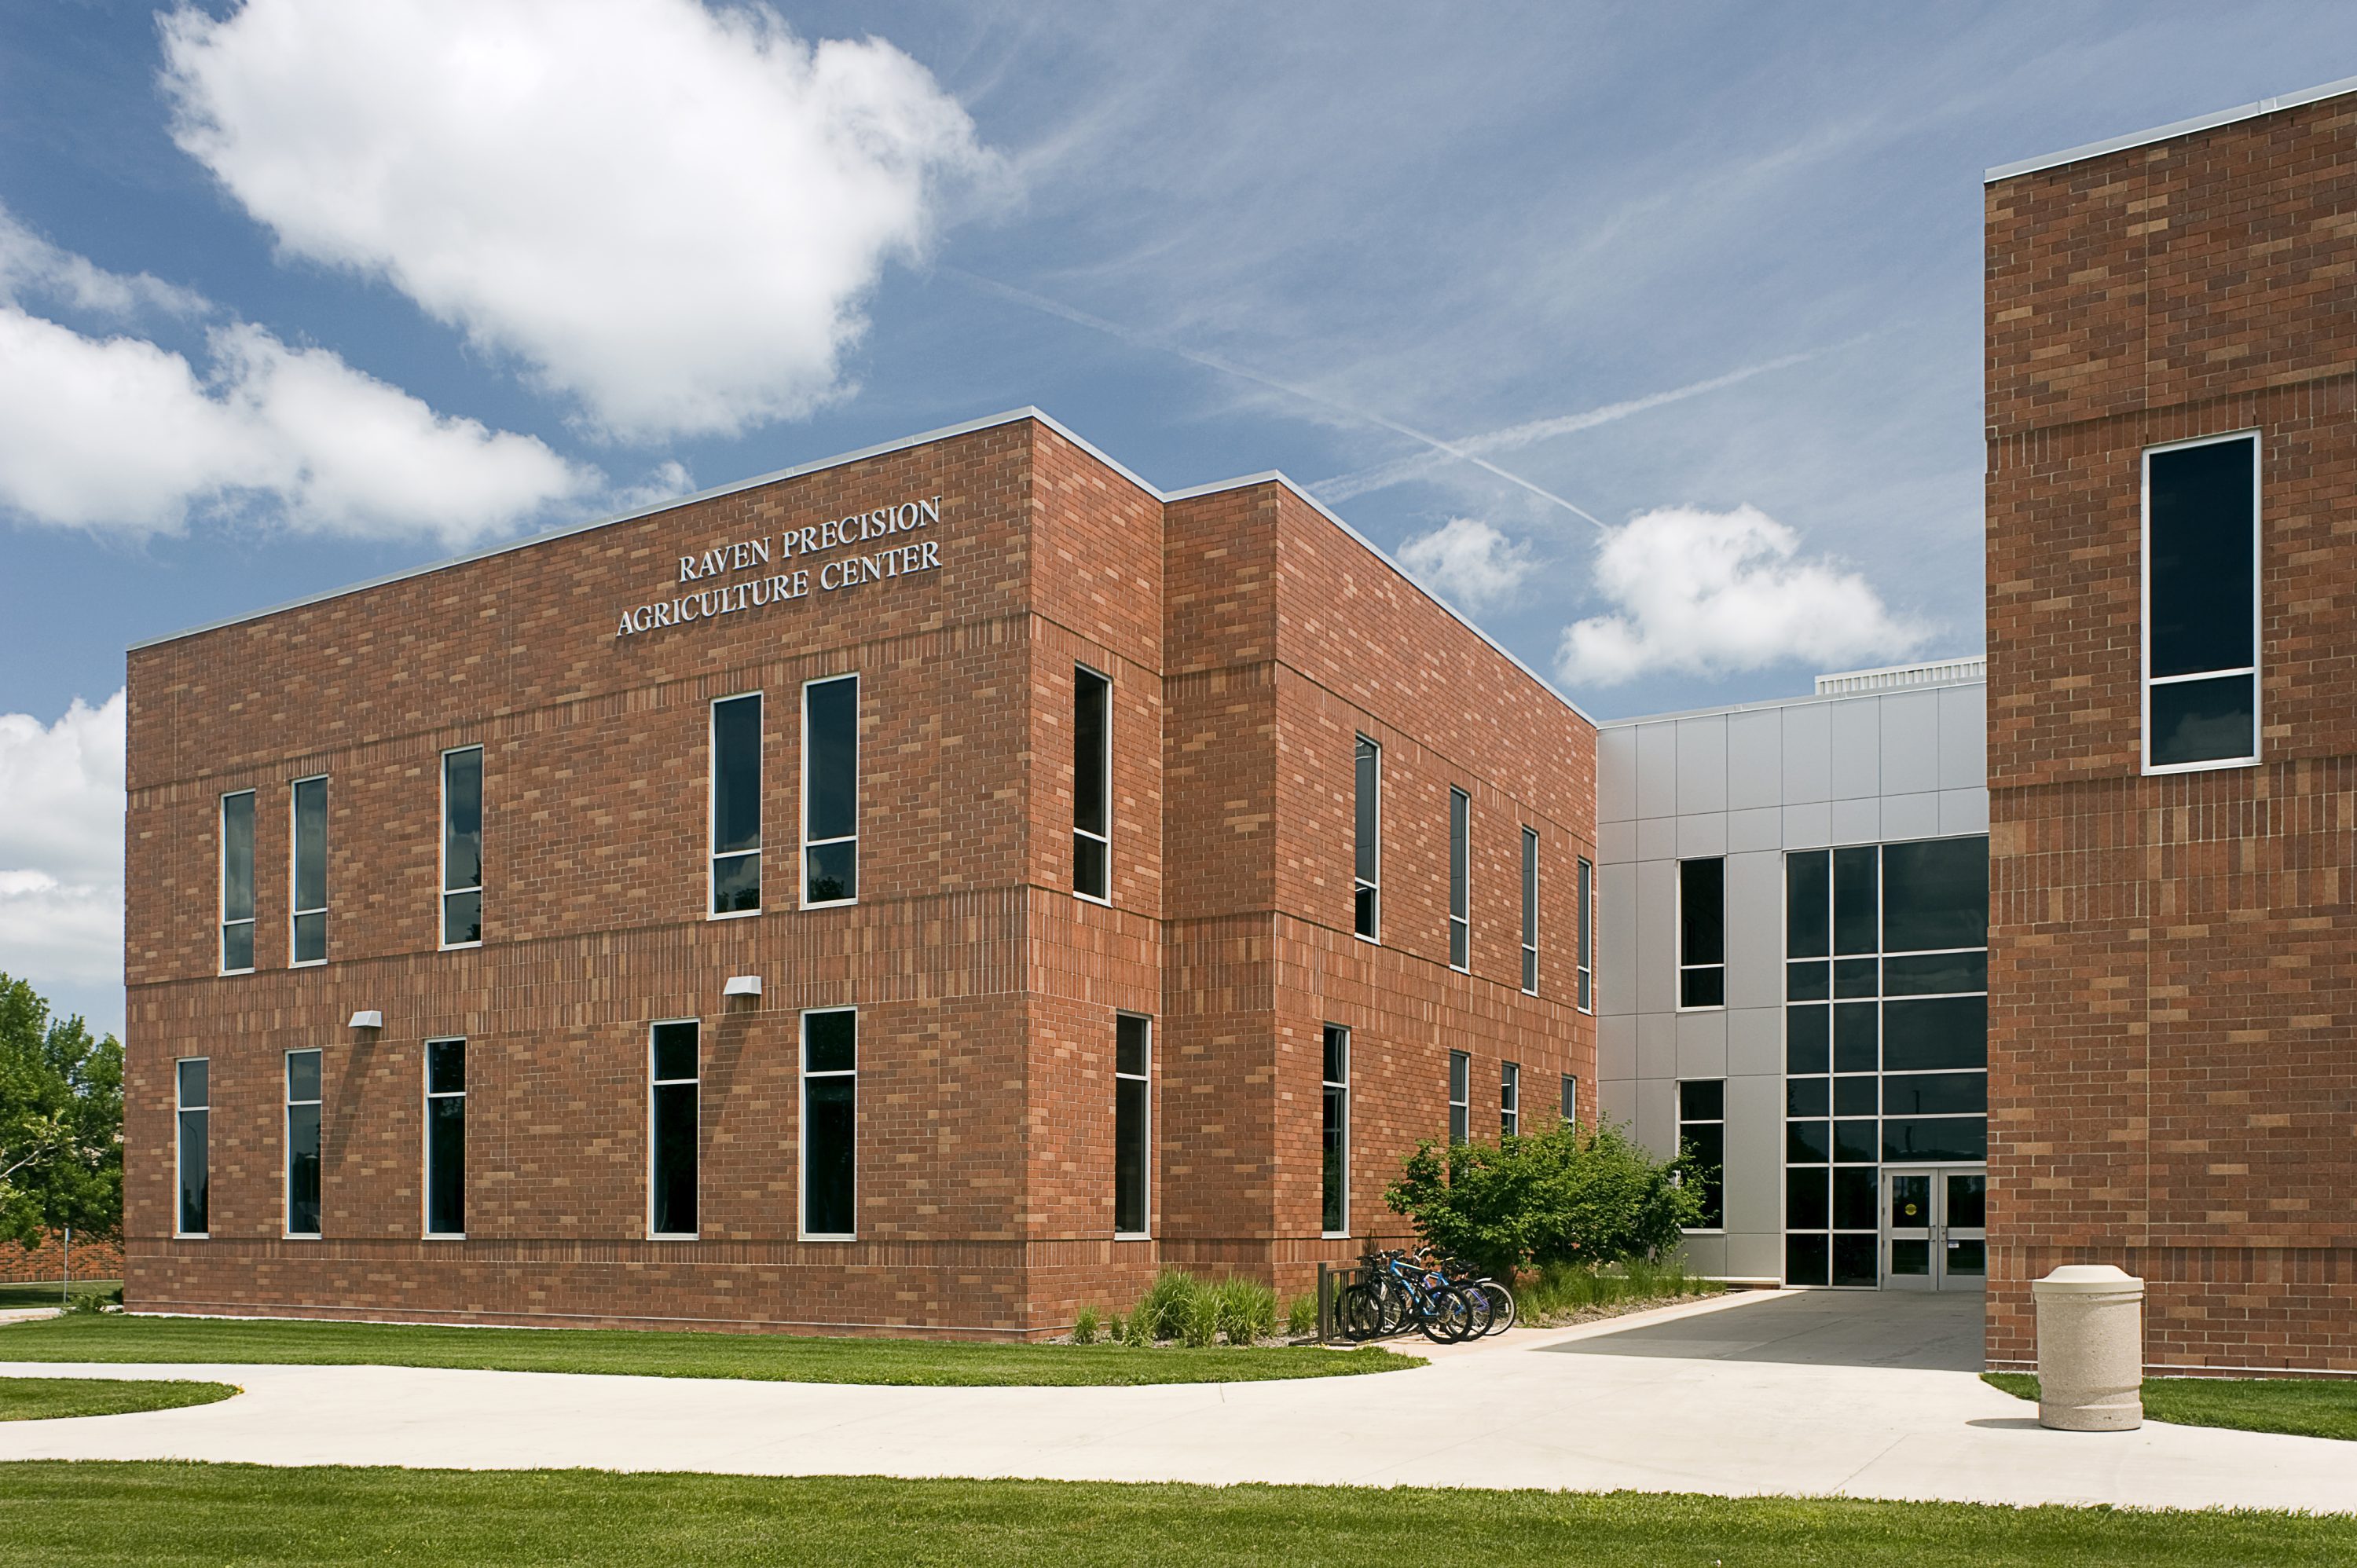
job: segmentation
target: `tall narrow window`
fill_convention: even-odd
[[[288,1236],[315,1237],[320,1233],[321,1206],[321,1051],[311,1049],[285,1053],[285,1224]]]
[[[1679,1136],[1682,1155],[1695,1162],[1702,1186],[1702,1215],[1697,1229],[1724,1230],[1723,1166],[1725,1149],[1725,1080],[1682,1080],[1679,1084]]]
[[[700,1115],[699,1025],[694,1020],[656,1023],[651,1029],[650,1092],[650,1230],[657,1237],[692,1238],[696,1234]]]
[[[1350,1033],[1345,1027],[1329,1024],[1323,1030],[1322,1135],[1322,1230],[1328,1237],[1349,1234],[1349,1084]]]
[[[223,973],[244,972],[254,969],[254,791],[247,790],[221,797],[221,969]]]
[[[483,748],[475,746],[447,751],[443,757],[443,842],[442,945],[449,948],[480,943],[483,892],[482,785]]]
[[[444,1039],[426,1042],[425,1107],[426,1133],[426,1233],[431,1236],[462,1237],[466,1230],[466,1040]]]
[[[803,688],[804,907],[848,903],[857,897],[858,748],[859,677],[852,675],[811,682]]]
[[[1523,897],[1522,950],[1523,991],[1535,995],[1539,990],[1538,945],[1539,911],[1538,894],[1539,863],[1539,836],[1534,829],[1524,828],[1522,837],[1522,891]]]
[[[1576,1122],[1577,1119],[1577,1079],[1572,1075],[1563,1075],[1561,1079],[1561,1119],[1566,1122]]]
[[[857,1014],[851,1008],[803,1013],[802,1017],[802,1235],[814,1239],[851,1239],[856,1233],[856,1170]]]
[[[1501,1137],[1516,1136],[1519,1132],[1519,1101],[1520,1070],[1518,1064],[1510,1061],[1501,1063],[1500,1107]]]
[[[327,809],[328,779],[323,776],[296,781],[292,787],[292,963],[298,964],[324,962],[327,951],[328,868],[327,864],[328,821]]]
[[[2257,757],[2258,438],[2246,434],[2151,448],[2145,453],[2146,767],[2151,771],[2253,763]]]
[[[1107,677],[1084,666],[1075,666],[1073,818],[1073,868],[1075,892],[1084,897],[1103,902],[1110,899],[1110,805],[1111,785],[1110,706],[1111,682]]]
[[[1592,1012],[1595,1004],[1593,972],[1593,917],[1595,895],[1593,866],[1587,859],[1580,858],[1577,869],[1577,1005],[1581,1012]]]
[[[1125,1014],[1116,1018],[1114,1161],[1114,1228],[1117,1234],[1141,1236],[1149,1230],[1151,1038],[1148,1019]]]
[[[1684,1008],[1715,1008],[1725,1004],[1724,918],[1724,860],[1710,858],[1678,862],[1679,970],[1679,1007]]]
[[[716,916],[759,911],[761,904],[761,800],[762,696],[754,693],[714,702],[711,719],[711,912]]]
[[[1450,1051],[1448,1066],[1448,1093],[1449,1141],[1452,1145],[1465,1144],[1469,1139],[1469,1056],[1465,1052]]]
[[[177,1233],[183,1236],[204,1236],[209,1230],[209,1059],[187,1058],[176,1061],[177,1204]]]
[[[1469,971],[1469,798],[1463,790],[1451,788],[1449,799],[1449,917],[1448,936],[1450,966],[1460,971]]]
[[[1365,736],[1356,738],[1355,765],[1355,861],[1354,929],[1357,936],[1371,940],[1380,940],[1380,746]]]

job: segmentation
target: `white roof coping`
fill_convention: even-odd
[[[1990,183],[2190,134],[2352,92],[2357,92],[2357,77],[2349,77],[2311,88],[2266,98],[2244,105],[1996,166],[1986,169],[1984,183]]]
[[[1286,489],[1353,540],[1580,718],[1595,726],[1598,722],[1536,671],[1393,559],[1391,555],[1283,472],[1271,470],[1165,492],[1038,407],[1025,406],[717,486],[619,513],[597,517],[305,596],[131,643],[126,651],[135,651],[459,565],[834,467],[1028,419],[1048,427],[1162,503],[1271,483]]]
[[[1816,675],[1814,688],[1817,694],[1838,694],[1986,679],[1986,654],[1864,670]]]

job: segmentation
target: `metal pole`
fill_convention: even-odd
[[[71,1229],[70,1224],[64,1227],[63,1235],[61,1298],[61,1306],[70,1305]]]

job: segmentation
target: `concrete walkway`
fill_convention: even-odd
[[[0,1423],[0,1458],[133,1458],[496,1468],[586,1466],[718,1472],[1668,1490],[2164,1507],[2235,1506],[2357,1512],[2357,1444],[2150,1423],[2136,1434],[2066,1434],[2038,1428],[2033,1410],[1955,1369],[1903,1365],[1910,1297],[1738,1296],[1569,1330],[1521,1332],[1404,1373],[1302,1381],[1099,1389],[923,1389],[354,1367],[0,1364],[0,1375],[210,1378],[243,1386],[242,1397],[208,1406],[93,1419]],[[1952,1325],[1934,1308],[1913,1321],[1936,1341]],[[1814,1334],[1820,1352],[1794,1358],[1795,1340]],[[1880,1348],[1873,1359],[1839,1350],[1843,1343]]]

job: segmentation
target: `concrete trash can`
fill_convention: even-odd
[[[2143,1281],[2109,1264],[2064,1265],[2031,1283],[2035,1304],[2042,1427],[2068,1431],[2127,1431],[2141,1426]]]

